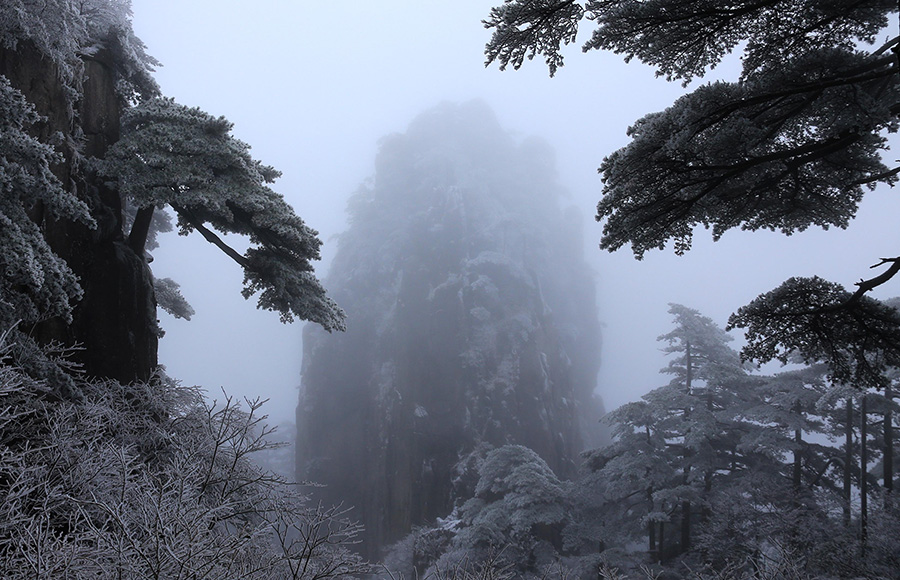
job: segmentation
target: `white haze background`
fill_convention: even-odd
[[[544,137],[556,151],[560,180],[585,218],[585,252],[597,275],[599,312],[604,328],[599,391],[610,410],[668,381],[657,373],[666,363],[655,337],[670,330],[669,301],[695,308],[724,326],[729,313],[791,276],[817,275],[847,285],[874,273],[866,267],[900,250],[900,201],[889,187],[869,194],[848,231],[812,231],[788,238],[771,232],[729,232],[716,244],[705,231],[698,232],[693,251],[680,259],[670,251],[653,253],[637,263],[627,249],[611,255],[596,248],[602,227],[592,220],[602,187],[596,169],[604,156],[627,143],[626,128],[641,115],[665,108],[686,89],[654,77],[652,69],[607,53],[581,53],[580,45],[590,32],[588,22],[553,80],[541,60],[527,62],[521,70],[500,72],[496,65],[484,69],[483,47],[491,34],[480,25],[494,3],[490,0],[346,0],[342,2],[301,2],[297,0],[133,0],[134,30],[163,65],[156,75],[164,94],[235,122],[234,135],[253,146],[252,155],[284,172],[275,187],[326,243],[316,272],[323,278],[336,246],[334,236],[345,230],[344,205],[347,197],[373,172],[378,140],[391,132],[403,132],[414,116],[442,101],[485,100],[494,110],[503,126],[517,135]],[[166,334],[160,345],[160,359],[170,374],[186,383],[204,385],[216,399],[223,388],[231,395],[270,398],[266,408],[273,422],[292,421],[300,378],[302,324],[281,325],[275,313],[256,311],[255,302],[242,300],[240,268],[199,236],[164,235],[153,264],[155,275],[175,278],[198,313],[190,323],[160,313]],[[733,58],[706,78],[735,78],[738,62]],[[883,299],[900,293],[895,282],[874,295]]]

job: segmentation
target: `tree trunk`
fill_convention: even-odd
[[[143,256],[151,225],[155,207],[152,205],[138,208],[128,239],[128,246],[138,255]]]
[[[691,505],[689,501],[683,501],[681,507],[681,523],[680,538],[681,544],[680,548],[682,553],[687,552],[690,548],[691,512]],[[693,374],[691,345],[689,341],[685,341],[685,355],[686,365],[685,388],[686,393],[690,395],[692,391],[692,382]],[[690,466],[687,460],[690,454],[687,444],[687,437],[691,427],[687,427],[685,433],[685,438],[683,455],[685,462],[683,472],[684,486],[689,485]],[[689,407],[684,410],[685,420],[690,416],[691,410]]]
[[[894,456],[893,443],[893,415],[892,410],[893,400],[892,383],[889,381],[885,388],[886,409],[884,415],[884,425],[883,429],[884,435],[883,470],[883,482],[885,493],[885,509],[889,509],[892,507],[893,479],[893,460]]]
[[[712,478],[713,474],[711,471],[707,471],[704,475],[704,493],[706,498],[710,497],[712,489]],[[701,521],[705,523],[708,521],[712,514],[711,510],[708,503],[701,508]]]
[[[861,555],[865,556],[867,540],[867,515],[867,495],[868,491],[867,472],[868,455],[867,450],[867,398],[864,393],[861,400],[860,439],[860,445],[861,449],[860,454],[860,545]]]
[[[795,447],[793,453],[792,481],[795,498],[800,491],[802,486],[802,429],[796,428],[794,434]],[[799,400],[794,405],[793,411],[799,418],[802,411]]]
[[[846,405],[845,438],[845,451],[843,475],[843,517],[845,526],[849,527],[851,520],[852,469],[853,463],[853,452],[852,448],[853,428],[853,401],[852,397],[848,397]]]
[[[664,557],[665,545],[664,539],[665,537],[665,529],[664,522],[659,522],[659,527],[658,550],[658,557],[657,561],[662,562]]]

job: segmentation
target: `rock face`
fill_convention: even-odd
[[[322,500],[354,506],[351,516],[365,524],[364,554],[377,558],[380,549],[408,533],[411,527],[448,515],[456,503],[472,496],[477,462],[492,448],[513,442],[532,448],[563,478],[575,470],[580,450],[600,443],[597,425],[603,405],[593,394],[598,367],[599,333],[592,276],[584,261],[578,216],[559,210],[560,187],[555,182],[552,151],[536,139],[516,144],[482,103],[441,106],[417,118],[405,134],[389,136],[382,142],[373,181],[360,189],[350,202],[350,229],[343,236],[326,285],[348,313],[348,332],[330,335],[311,325],[305,329],[302,384],[298,414],[298,477],[324,484]]]
[[[97,224],[96,230],[80,224],[54,220],[37,206],[30,211],[53,251],[65,260],[79,279],[85,297],[75,307],[72,324],[56,319],[43,322],[31,333],[41,341],[82,346],[71,355],[89,376],[115,379],[125,383],[148,379],[157,365],[157,340],[156,309],[151,274],[144,256],[136,254],[126,243],[123,232],[121,198],[88,169],[84,159],[103,156],[108,146],[118,140],[121,99],[115,88],[120,75],[109,51],[101,50],[83,60],[76,91],[62,80],[55,63],[27,41],[22,41],[13,49],[0,46],[0,73],[33,104],[45,120],[31,129],[42,142],[53,143],[65,159],[53,170],[63,185],[87,203]]]

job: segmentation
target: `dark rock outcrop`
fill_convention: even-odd
[[[98,227],[92,229],[82,224],[55,220],[38,206],[32,209],[31,214],[53,251],[64,259],[79,279],[85,297],[75,306],[72,323],[57,319],[46,320],[28,331],[42,343],[56,342],[80,347],[71,354],[88,376],[115,379],[124,383],[149,379],[157,364],[157,340],[156,309],[151,274],[144,255],[138,255],[124,241],[121,197],[89,170],[88,158],[103,157],[109,145],[118,140],[121,97],[115,88],[119,79],[114,57],[106,50],[84,58],[76,87],[64,82],[54,61],[41,53],[31,42],[21,41],[14,50],[0,46],[0,71],[35,107],[44,120],[31,129],[41,142],[53,144],[64,159],[53,170],[63,185],[87,203]]]
[[[490,448],[514,442],[532,448],[563,478],[574,473],[581,449],[599,443],[597,424],[603,406],[593,393],[598,369],[599,337],[592,274],[583,260],[578,215],[559,211],[560,188],[555,181],[552,151],[537,139],[518,143],[501,130],[491,112],[481,103],[442,106],[419,117],[405,134],[383,140],[372,183],[362,188],[350,201],[351,228],[343,237],[327,283],[348,314],[348,332],[330,335],[311,325],[305,329],[301,398],[297,413],[299,477],[326,484],[320,495],[325,501],[355,506],[352,515],[366,526],[364,553],[374,558],[383,547],[408,533],[411,527],[448,515],[456,502],[471,497],[478,462]]]

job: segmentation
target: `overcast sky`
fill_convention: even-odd
[[[654,77],[652,69],[636,63],[626,65],[614,55],[571,48],[564,67],[550,80],[545,64],[536,60],[515,71],[483,66],[483,47],[491,34],[480,23],[494,3],[488,0],[347,0],[339,3],[286,0],[133,0],[134,30],[163,65],[156,75],[165,95],[233,121],[235,136],[251,144],[254,157],[284,172],[275,187],[326,243],[318,273],[323,277],[335,246],[332,237],[345,229],[345,198],[373,172],[378,140],[391,132],[403,132],[415,115],[443,101],[485,100],[495,111],[503,126],[517,135],[540,135],[555,148],[561,183],[572,193],[568,202],[584,214],[587,256],[597,275],[600,315],[604,328],[600,390],[609,410],[669,380],[657,373],[666,363],[655,337],[670,330],[669,301],[696,308],[723,326],[729,313],[793,275],[817,275],[847,285],[873,274],[867,267],[900,249],[898,192],[888,189],[869,193],[849,231],[813,231],[787,238],[778,234],[730,232],[716,244],[700,231],[693,250],[684,258],[656,251],[637,263],[627,249],[612,255],[597,249],[601,228],[592,219],[601,188],[596,169],[605,155],[627,143],[626,127],[642,115],[665,108],[685,89]],[[214,397],[221,397],[220,387],[237,396],[259,396],[272,400],[266,408],[275,423],[293,418],[300,372],[302,324],[281,325],[276,313],[255,311],[255,302],[241,299],[241,271],[229,258],[197,236],[185,237],[165,236],[152,264],[157,276],[174,278],[198,313],[190,323],[160,314],[167,333],[160,346],[160,360],[177,379],[206,387]],[[900,294],[896,283],[875,293],[883,298]],[[731,79],[736,67],[725,65],[715,73]],[[591,32],[586,26],[578,37],[581,42]]]

